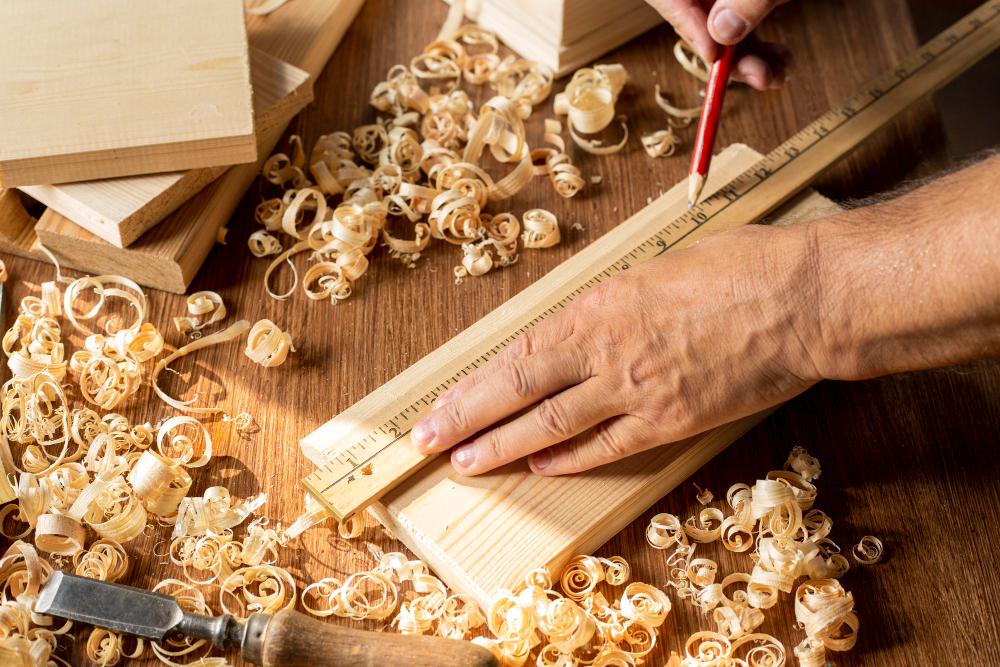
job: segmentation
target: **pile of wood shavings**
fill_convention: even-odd
[[[285,300],[295,292],[300,279],[291,257],[308,251],[313,262],[301,281],[309,299],[338,302],[351,296],[355,282],[368,272],[370,254],[381,241],[395,258],[412,269],[433,238],[461,247],[463,255],[455,277],[481,276],[497,266],[510,266],[518,260],[519,238],[525,248],[547,248],[559,242],[558,221],[546,210],[519,218],[509,213],[487,213],[488,204],[514,196],[535,176],[549,176],[556,193],[566,198],[575,196],[586,183],[566,151],[561,122],[546,120],[545,142],[551,146],[532,151],[526,141],[524,123],[551,93],[554,73],[542,64],[510,57],[500,60],[496,35],[475,24],[460,26],[461,14],[451,12],[442,33],[407,65],[394,66],[372,92],[369,103],[381,113],[376,123],[319,137],[307,159],[301,140],[293,136],[290,152],[274,154],[263,166],[263,178],[285,190],[282,196],[261,201],[254,217],[263,228],[253,232],[247,244],[255,257],[272,257],[264,278],[265,289],[274,299]],[[476,112],[467,93],[459,88],[462,81],[475,85],[489,85],[497,94]],[[282,294],[272,290],[272,277],[287,262],[292,272],[292,286]],[[619,91],[628,77],[619,65],[595,68]],[[396,237],[387,227],[390,218],[413,226],[412,234]],[[481,165],[486,149],[505,174],[494,176]],[[595,131],[593,122],[580,121],[585,132]]]
[[[733,651],[765,621],[764,611],[778,604],[781,592],[791,593],[797,579],[809,578],[794,591],[795,619],[808,636],[793,650],[801,667],[819,667],[827,663],[826,650],[845,651],[855,646],[859,624],[852,595],[837,582],[851,566],[830,537],[833,519],[813,507],[818,492],[812,481],[821,475],[820,462],[800,447],[795,447],[782,470],[773,471],[754,485],[736,484],[727,491],[727,501],[734,513],[727,517],[718,508],[708,508],[683,522],[674,515],[660,514],[652,518],[646,537],[652,547],[672,551],[666,562],[670,568],[670,584],[681,598],[710,615],[718,630],[698,633],[688,641],[683,667],[707,667],[733,657]],[[736,572],[717,582],[719,567],[713,559],[696,557],[697,546],[718,541],[731,552],[748,552],[753,565],[751,573]],[[749,655],[743,661],[727,662],[736,665],[784,665],[784,649],[779,643],[780,654],[767,652],[767,661],[752,662]],[[859,546],[868,557],[868,539],[877,542],[880,555],[882,542],[868,536]],[[875,558],[858,562],[875,562]]]
[[[0,561],[0,663],[39,667],[66,663],[53,654],[61,637],[73,628],[31,610],[39,588],[54,567],[109,581],[120,581],[130,569],[124,545],[161,526],[173,528],[173,541],[164,554],[186,569],[206,565],[216,573],[226,609],[271,608],[296,598],[288,572],[273,570],[265,558],[276,558],[276,534],[259,521],[249,526],[249,537],[234,544],[231,530],[261,508],[267,496],[235,500],[224,487],[210,487],[202,497],[189,497],[194,472],[210,462],[213,446],[207,427],[191,416],[176,416],[157,425],[132,423],[119,413],[100,414],[90,407],[73,407],[74,388],[66,385],[67,368],[81,399],[104,411],[125,402],[144,381],[155,385],[155,375],[188,347],[207,344],[212,335],[195,342],[161,361],[150,375],[150,361],[163,352],[163,337],[146,319],[146,298],[139,286],[119,276],[97,276],[71,281],[62,296],[56,282],[42,284],[41,295],[24,297],[17,320],[2,340],[14,377],[2,387],[3,422],[0,433],[0,534],[15,542]],[[291,338],[266,319],[252,329],[246,355],[263,366],[280,365],[290,350]],[[94,664],[111,665],[143,653],[144,644],[104,630],[91,630],[84,649]],[[224,319],[225,307],[216,293],[192,295],[189,307],[192,314],[212,316],[203,324],[193,322],[193,332]],[[166,581],[157,586],[177,595],[183,607],[204,613],[204,595],[187,583]],[[59,319],[64,318],[85,336],[84,348],[74,353],[66,365]],[[188,654],[206,643],[166,644],[151,648],[163,662]],[[104,310],[115,299],[124,300],[128,324],[123,327],[118,316]],[[90,291],[97,302],[83,313],[78,301]],[[253,419],[237,418],[233,424],[246,429]],[[33,545],[22,541],[33,532]],[[51,563],[38,554],[49,554]]]

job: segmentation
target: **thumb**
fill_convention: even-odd
[[[722,0],[714,5],[708,19],[708,27],[711,37],[720,44],[729,45],[738,43],[757,27],[764,17],[778,5],[782,4],[784,0]]]

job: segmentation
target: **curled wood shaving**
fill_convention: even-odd
[[[784,470],[792,469],[808,482],[817,479],[821,473],[821,468],[818,459],[809,455],[801,446],[794,447],[784,465]]]
[[[4,260],[0,260],[0,283],[6,282],[9,277],[6,267],[3,261]]]
[[[77,279],[70,284],[65,291],[63,308],[66,316],[77,329],[88,336],[95,335],[94,331],[81,324],[80,320],[94,320],[102,310],[108,297],[117,297],[125,299],[137,312],[135,321],[129,327],[120,327],[117,318],[111,317],[104,327],[106,333],[113,336],[124,328],[136,332],[146,318],[146,297],[139,285],[129,279],[119,276],[103,275]],[[90,289],[98,298],[98,302],[86,313],[78,314],[73,306],[85,289]],[[105,287],[109,284],[117,284],[132,290],[134,294],[118,287]]]
[[[673,106],[667,98],[662,94],[659,84],[656,84],[654,90],[654,98],[657,104],[668,116],[668,123],[673,127],[685,127],[691,124],[692,121],[700,116],[702,108],[700,106],[688,108],[681,108]]]
[[[520,117],[525,120],[531,116],[533,106],[542,103],[551,93],[554,76],[553,71],[542,63],[520,59],[510,56],[501,61],[489,77],[490,86],[499,94],[509,99],[517,109]]]
[[[171,540],[184,537],[205,535],[210,529],[214,531],[229,529],[241,523],[266,502],[266,494],[261,494],[254,498],[246,501],[238,500],[234,502],[226,487],[217,486],[207,489],[203,497],[199,498],[186,497],[181,501]]]
[[[275,565],[259,565],[237,569],[221,585],[220,604],[224,612],[242,618],[252,613],[263,613],[272,614],[283,609],[291,609],[295,604],[297,597],[297,588],[294,580],[289,572]],[[238,610],[232,610],[226,602],[227,596],[238,604]]]
[[[653,158],[664,157],[669,157],[674,154],[677,146],[681,140],[669,129],[657,131],[653,133],[641,136],[641,142],[648,155]]]
[[[862,537],[852,550],[853,557],[859,563],[865,565],[873,564],[881,560],[884,550],[882,541],[876,537],[871,535],[867,535]]]
[[[252,233],[248,240],[248,246],[251,252],[254,256],[259,258],[275,254],[280,254],[282,250],[281,242],[266,230],[259,230]]]
[[[112,582],[121,580],[129,570],[130,563],[129,558],[123,547],[117,541],[106,539],[101,539],[94,542],[87,551],[80,551],[74,557],[73,562],[76,574],[96,579]]]
[[[168,396],[159,386],[157,381],[160,373],[174,360],[187,355],[199,349],[210,346],[231,341],[241,336],[250,328],[250,324],[242,319],[224,331],[204,337],[185,345],[158,362],[153,371],[151,379],[151,383],[155,392],[162,400],[176,409],[188,412],[202,414],[214,414],[222,411],[219,407],[205,408],[199,408],[192,405],[195,399],[181,401]]]
[[[265,367],[275,367],[281,365],[287,357],[289,351],[295,351],[290,334],[283,332],[270,320],[264,319],[257,322],[250,330],[245,354],[253,361]]]
[[[714,494],[707,488],[703,489],[696,484],[694,485],[698,492],[696,499],[701,505],[707,505],[712,502],[714,498]]]
[[[583,188],[584,181],[580,174],[580,170],[572,163],[569,157],[565,152],[566,146],[561,136],[562,124],[558,121],[546,119],[545,124],[546,132],[544,136],[545,141],[555,147],[538,149],[531,153],[535,175],[549,175],[558,194],[566,199],[573,196]]]
[[[701,81],[707,83],[709,79],[710,72],[710,68],[701,57],[697,54],[692,46],[685,41],[679,39],[675,44],[673,50],[674,56],[684,70]]]
[[[35,545],[39,550],[57,555],[72,556],[83,550],[86,537],[86,531],[80,523],[63,514],[44,514],[38,517],[35,527]]]
[[[523,244],[527,248],[545,248],[553,246],[559,243],[561,237],[557,220],[553,213],[540,209],[526,211],[522,217],[524,231],[522,235]]]
[[[202,291],[190,295],[187,300],[187,307],[189,314],[194,317],[182,317],[174,318],[174,324],[180,333],[199,336],[202,329],[225,318],[226,314],[226,309],[222,298],[218,293],[210,291]],[[199,316],[208,314],[212,314],[209,320],[202,323]]]

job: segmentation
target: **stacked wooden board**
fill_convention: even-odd
[[[602,0],[537,0],[513,2],[509,0],[467,0],[466,13],[469,18],[494,31],[505,44],[525,59],[541,62],[551,68],[560,76],[570,73],[661,23],[664,19],[644,0],[619,0],[613,3]]]
[[[496,590],[515,586],[531,568],[545,567],[555,574],[573,555],[592,552],[762,419],[770,409],[671,445],[658,447],[585,473],[559,477],[539,477],[522,460],[477,477],[462,477],[452,468],[449,456],[439,456],[368,508],[379,520],[421,558],[455,591],[469,594],[487,609]],[[483,341],[516,327],[516,321],[549,305],[581,278],[607,265],[609,257],[616,258],[686,211],[687,183],[680,184],[477,323],[302,441],[303,452],[318,466],[334,459],[376,424],[384,406],[405,406],[439,380],[444,369],[482,353]],[[746,146],[736,144],[715,158],[705,191],[707,197],[758,162],[762,156]],[[799,221],[817,218],[837,210],[834,203],[809,190],[775,213],[774,218]]]
[[[227,170],[229,166],[224,166],[65,184],[29,186],[19,189],[93,234],[120,248],[128,246]],[[251,49],[251,69],[255,123],[258,137],[266,136],[277,127],[282,127],[312,100],[312,86],[309,74],[258,49]]]
[[[234,166],[160,222],[155,222],[160,213],[197,191],[197,181],[205,179],[203,174],[187,175],[174,174],[157,179],[125,206],[105,199],[98,205],[105,211],[117,211],[110,225],[98,225],[99,217],[89,219],[88,229],[51,208],[41,215],[34,231],[62,266],[90,272],[123,274],[148,287],[183,293],[221,234],[224,227],[295,113],[311,99],[311,92],[302,85],[288,86],[294,79],[283,76],[274,82],[284,86],[289,94],[276,103],[274,117],[257,125],[258,158],[255,162]],[[322,70],[365,0],[296,0],[265,16],[248,16],[247,25],[250,46],[301,70],[315,78]],[[87,192],[87,207],[91,207],[112,187],[120,189],[121,185],[102,182],[103,195],[93,195],[94,183],[76,184],[80,187],[58,186],[59,198],[71,192],[76,206]],[[137,226],[152,226],[132,242]],[[58,195],[51,191],[43,195],[49,199]],[[5,222],[0,216],[0,231]],[[163,199],[156,200],[157,191]]]
[[[133,0],[105,0],[82,3],[75,0],[0,0],[0,63],[0,186],[7,187],[76,181],[253,162],[257,157],[243,0],[174,0],[162,3],[138,3]]]

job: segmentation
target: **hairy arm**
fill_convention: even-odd
[[[530,329],[495,358],[439,397],[433,412],[413,428],[413,444],[426,454],[452,448],[452,462],[462,474],[478,474],[527,455],[533,471],[547,476],[585,470],[667,442],[676,441],[787,400],[824,378],[848,380],[951,364],[1000,354],[1000,155],[885,203],[790,227],[749,226],[712,236],[695,246],[650,260],[582,294],[567,308]]]
[[[817,258],[816,289],[818,309],[810,335],[823,378],[856,379],[957,363],[1000,354],[1000,154],[980,163],[937,180],[895,200],[828,218],[809,226],[810,245]]]

